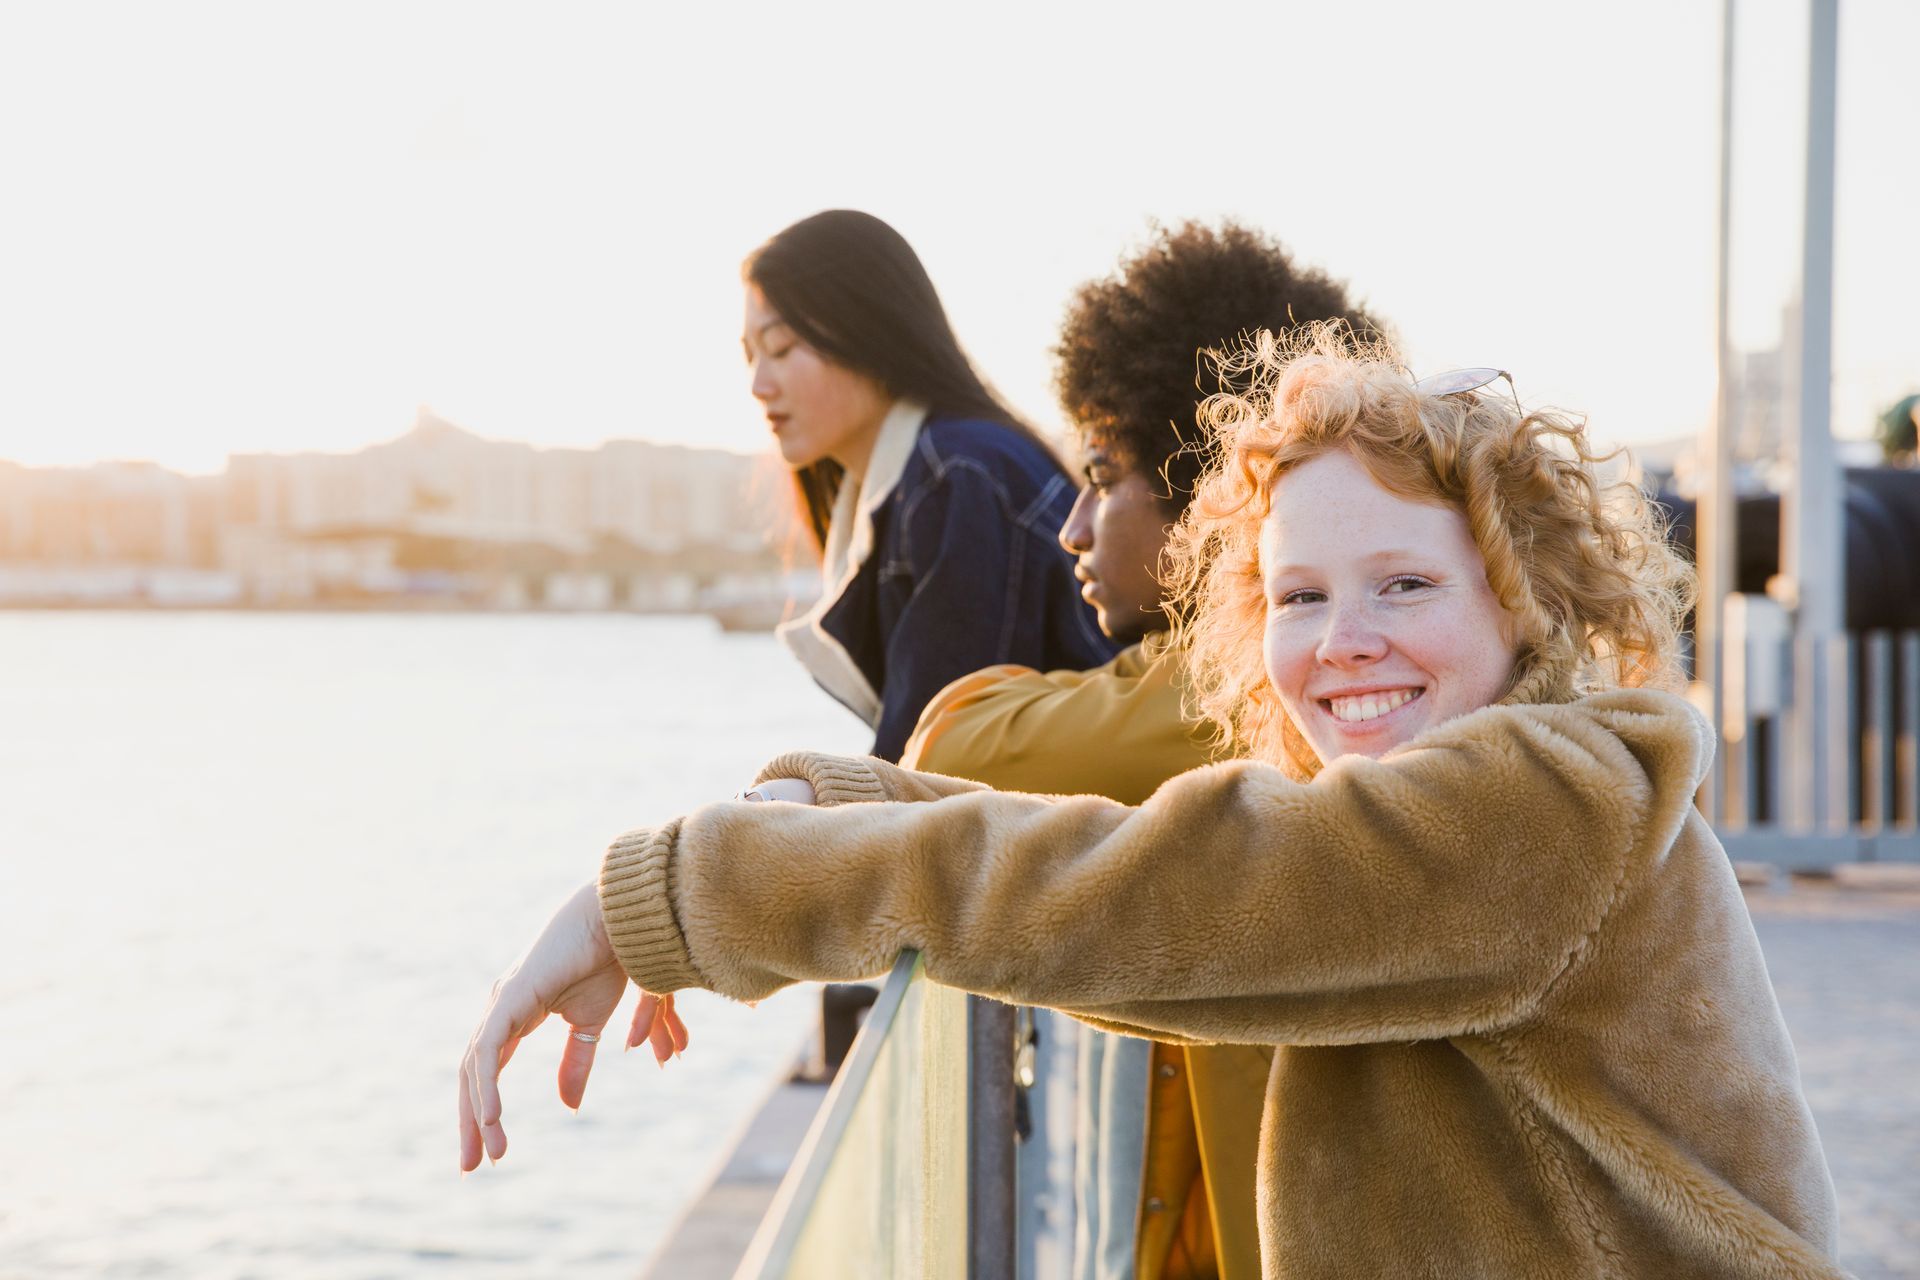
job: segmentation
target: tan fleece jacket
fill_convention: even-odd
[[[1009,665],[987,668],[952,683],[928,703],[900,759],[903,768],[980,781],[1001,790],[1098,795],[1137,805],[1172,777],[1212,761],[1211,734],[1185,713],[1183,669],[1161,631],[1091,671],[1040,671]],[[1139,1280],[1250,1280],[1260,1272],[1255,1183],[1258,1133],[1273,1051],[1270,1045],[1156,1045],[1153,1051],[1136,1222],[1135,1273]]]
[[[932,980],[1012,1001],[1053,1005],[1102,1026],[1169,1038],[1277,1045],[1259,1146],[1262,1265],[1270,1277],[1833,1277],[1833,1190],[1756,939],[1723,851],[1691,803],[1713,747],[1708,727],[1681,701],[1648,691],[1615,691],[1565,705],[1490,707],[1440,726],[1381,761],[1346,757],[1305,786],[1249,761],[1219,764],[1174,778],[1137,809],[1099,798],[1012,795],[866,760],[799,754],[776,760],[766,775],[806,777],[829,808],[728,802],[620,839],[607,853],[600,890],[610,938],[629,975],[652,992],[696,986],[751,1000],[795,981],[877,976],[903,947],[920,949]]]

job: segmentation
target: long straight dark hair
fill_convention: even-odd
[[[932,413],[996,421],[1042,444],[979,377],[960,346],[929,275],[908,242],[882,219],[854,210],[830,210],[810,216],[782,230],[748,256],[741,273],[796,335],[829,361],[874,379],[894,398],[910,398],[928,405]],[[837,461],[824,459],[793,471],[796,504],[818,552],[824,550],[831,513],[846,472]]]

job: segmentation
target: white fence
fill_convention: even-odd
[[[1850,633],[1796,644],[1769,610],[1743,606],[1735,596],[1723,634],[1725,683],[1718,829],[1731,857],[1796,869],[1815,869],[1853,862],[1920,861],[1920,631]]]

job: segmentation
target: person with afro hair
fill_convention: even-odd
[[[1083,284],[1071,300],[1056,347],[1056,396],[1085,454],[1099,454],[1108,475],[1135,475],[1162,502],[1168,525],[1178,520],[1208,459],[1194,446],[1198,409],[1213,393],[1239,390],[1223,379],[1212,357],[1256,329],[1277,332],[1321,322],[1341,322],[1359,338],[1387,336],[1379,323],[1349,298],[1345,285],[1317,268],[1298,263],[1273,236],[1229,220],[1215,226],[1194,221],[1160,230],[1110,276]],[[1160,615],[1157,602],[1138,604],[1145,620],[1115,616],[1108,634],[1139,638]],[[1084,539],[1093,535],[1070,518],[1061,541],[1085,561]],[[1090,518],[1097,507],[1091,468],[1080,498]]]
[[[1160,558],[1208,460],[1197,444],[1199,407],[1215,392],[1239,390],[1214,358],[1251,332],[1333,321],[1354,337],[1379,336],[1382,327],[1325,271],[1297,262],[1274,237],[1238,223],[1189,223],[1158,229],[1109,276],[1082,285],[1069,301],[1057,346],[1055,387],[1083,460],[1083,485],[1059,536],[1104,633],[1131,646],[1107,665],[1083,672],[996,666],[963,678],[936,695],[921,715],[901,762],[910,768],[973,779],[1003,790],[1100,795],[1137,805],[1169,778],[1213,759],[1215,746],[1184,710],[1180,665],[1169,654]],[[1256,1141],[1272,1049],[1248,1046],[1176,1046],[1085,1028],[1059,1015],[1035,1012],[1043,1061],[1075,1072],[1074,1280],[1255,1277],[1260,1269],[1254,1196]],[[1022,1184],[1045,1143],[1023,1150]],[[1059,1124],[1035,1108],[1035,1124],[1048,1130]]]

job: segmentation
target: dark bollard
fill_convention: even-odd
[[[849,1051],[868,1010],[879,994],[878,987],[866,984],[826,984],[822,989],[820,1032],[793,1078],[797,1081],[828,1083],[834,1078]]]

